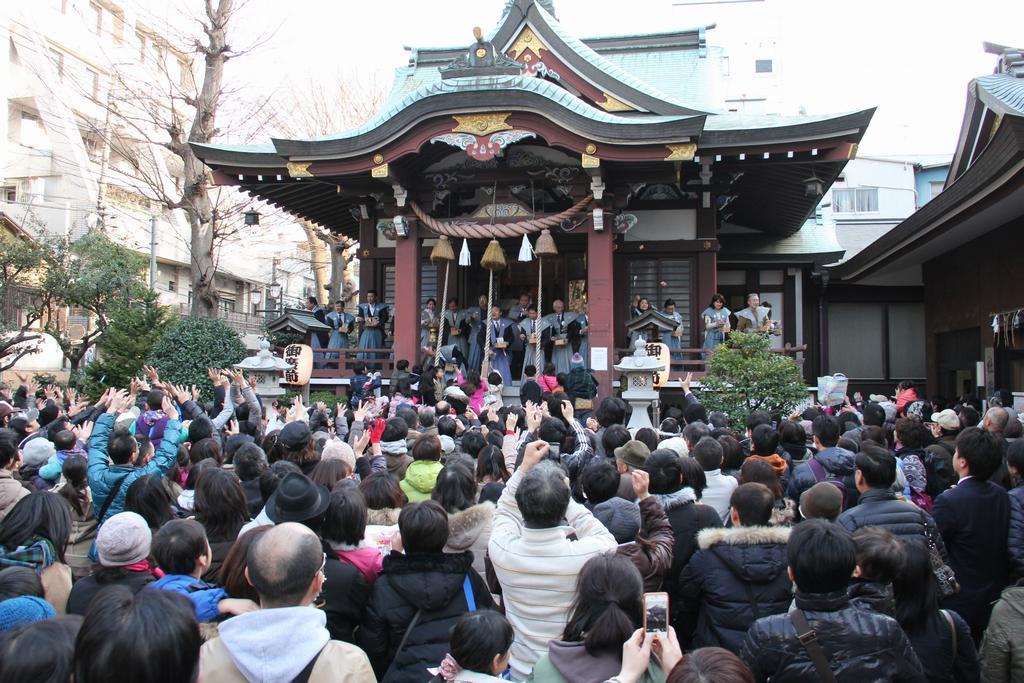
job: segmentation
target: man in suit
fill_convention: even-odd
[[[982,429],[973,427],[963,430],[957,438],[953,464],[960,478],[957,485],[938,496],[934,503],[932,513],[944,541],[949,558],[948,563],[955,573],[961,587],[959,593],[944,600],[942,606],[956,611],[969,624],[975,642],[979,643],[990,616],[993,602],[999,598],[1002,590],[1010,583],[1007,541],[1010,515],[1010,504],[1007,491],[989,480],[1001,463],[1001,452],[996,436]]]
[[[526,358],[525,345],[522,337],[518,333],[513,335],[513,340],[509,348],[510,362],[512,377],[516,378],[521,376],[524,365],[535,362],[534,358]],[[520,325],[528,316],[528,310],[531,303],[531,298],[529,294],[523,292],[519,297],[518,303],[511,306],[509,312],[508,317],[514,325]]]

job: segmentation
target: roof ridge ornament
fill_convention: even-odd
[[[488,76],[511,76],[520,75],[525,66],[496,50],[493,44],[485,40],[479,27],[474,27],[473,34],[476,41],[466,53],[440,69],[440,73],[443,80],[462,78]]]

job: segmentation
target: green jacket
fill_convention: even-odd
[[[991,683],[1024,681],[1024,641],[1018,635],[1024,631],[1024,585],[1019,584],[1004,589],[999,600],[994,607],[981,646],[979,656],[982,672],[982,680]]]
[[[419,502],[430,500],[439,472],[444,468],[441,462],[429,460],[414,460],[406,470],[404,479],[400,482],[400,486],[410,502]]]
[[[551,661],[549,653],[542,656],[535,665],[526,683],[574,683],[580,680],[596,680],[592,678],[607,662],[588,662],[588,657],[581,646],[579,653],[573,657],[569,667],[575,674],[572,681],[560,672]],[[646,672],[640,679],[638,683],[665,683],[666,677],[656,660],[652,656]],[[600,680],[604,680],[619,673],[615,671],[608,676],[599,675]]]

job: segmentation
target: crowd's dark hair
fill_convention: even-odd
[[[902,571],[905,560],[904,546],[896,536],[884,528],[867,526],[857,529],[853,534],[857,563],[861,571],[861,578],[867,580],[885,584],[891,583]]]
[[[325,486],[329,491],[333,491],[339,482],[346,480],[352,473],[352,469],[350,464],[340,459],[330,459],[328,460],[322,460],[316,464],[311,473],[310,478],[313,482]]]
[[[672,417],[665,417],[661,422],[659,429],[660,432],[668,434],[678,434],[680,428],[678,420]]]
[[[634,437],[634,439],[644,444],[648,449],[650,451],[656,450],[660,441],[658,434],[653,428],[645,427],[644,428],[638,429]]]
[[[883,426],[868,425],[863,428],[861,432],[861,443],[869,441],[889,451],[889,444],[887,430]]]
[[[708,423],[714,430],[727,429],[728,427],[728,417],[723,411],[713,411],[708,414]],[[712,436],[718,437],[718,434],[713,433]]]
[[[202,641],[193,605],[187,597],[171,591],[143,590],[135,594],[122,585],[105,588],[103,600],[93,600],[75,639],[74,678],[75,683],[107,683],[112,680],[145,681],[152,683],[179,683],[196,680],[198,675],[199,652]]]
[[[330,501],[324,522],[321,528],[321,535],[325,540],[340,544],[356,546],[363,540],[368,519],[368,506],[365,498],[357,486],[350,485],[337,488],[331,492]]]
[[[124,511],[135,512],[144,518],[150,528],[154,532],[171,519],[174,515],[172,507],[173,502],[160,476],[156,475],[146,475],[138,478],[129,485],[125,493],[124,504]]]
[[[415,430],[419,425],[418,411],[411,405],[406,404],[398,407],[395,412],[395,416],[400,418],[406,423],[408,430]],[[396,388],[402,395],[407,397],[411,396],[411,384],[407,378],[399,382]],[[405,391],[401,391],[403,383]]]
[[[74,449],[77,439],[72,431],[65,429],[57,431],[52,440],[56,450],[61,451]]]
[[[0,525],[0,546],[10,550],[29,543],[35,537],[41,537],[49,541],[53,545],[58,561],[64,562],[64,552],[70,536],[71,526],[70,508],[66,500],[61,496],[54,495],[48,491],[36,491],[20,499],[13,507]]]
[[[86,457],[77,453],[67,456],[62,466],[62,473],[65,483],[57,491],[68,503],[71,508],[81,516],[85,516],[90,505],[88,487],[88,465]]]
[[[607,457],[612,457],[615,449],[622,446],[632,438],[629,432],[624,425],[614,424],[605,428],[602,437],[602,444]]]
[[[1010,443],[1007,449],[1006,456],[1007,465],[1014,467],[1024,477],[1024,441],[1017,440]]]
[[[210,542],[222,542],[236,539],[241,528],[249,519],[247,499],[241,484],[234,475],[220,468],[213,468],[203,473],[196,486],[194,503],[195,519],[203,525]]]
[[[679,661],[666,678],[666,683],[755,683],[755,678],[745,663],[734,653],[720,647],[704,647],[689,652]]]
[[[912,418],[899,418],[895,424],[895,431],[900,442],[905,449],[916,449],[924,447],[929,442],[929,433],[927,427],[919,420]]]
[[[536,376],[537,370],[536,366],[532,364],[527,364],[524,368],[524,375],[527,377],[532,377]],[[534,306],[532,310],[537,310]]]
[[[598,505],[616,496],[620,482],[620,475],[612,460],[605,458],[595,458],[586,465],[580,475],[580,484],[588,502],[593,505]]]
[[[707,424],[708,420],[708,413],[706,408],[702,403],[696,402],[692,402],[685,406],[683,413],[683,421],[688,424],[697,423]]]
[[[0,468],[5,468],[18,457],[19,449],[19,439],[17,435],[13,430],[5,429],[0,429]]]
[[[700,441],[700,439],[706,436],[710,436],[711,430],[706,424],[700,421],[689,421],[682,430],[681,435],[690,447]]]
[[[607,427],[617,424],[624,424],[627,407],[623,400],[615,397],[606,397],[600,403],[594,415],[595,418],[602,427]]]
[[[417,421],[420,426],[424,428],[428,428],[435,425],[437,417],[434,408],[430,407],[420,408],[417,414]]]
[[[838,422],[834,417],[826,415],[820,415],[815,417],[812,423],[812,430],[815,437],[817,437],[821,444],[826,447],[834,447],[838,442],[840,435],[840,427]]]
[[[0,682],[31,681],[35,683],[67,683],[72,677],[75,640],[83,617],[76,615],[68,615],[27,624],[6,633],[0,639]]]
[[[431,495],[431,499],[439,504],[449,514],[454,514],[470,507],[477,503],[477,484],[474,472],[460,462],[448,463],[438,474]]]
[[[864,426],[882,426],[885,422],[885,412],[881,405],[875,402],[869,400],[863,407],[863,422]]]
[[[784,494],[780,479],[771,464],[760,458],[749,458],[743,462],[740,471],[740,483],[759,483],[765,485],[772,493],[775,500],[780,500]]]
[[[712,295],[709,306],[713,308],[713,304],[717,301],[719,301],[725,306],[727,302],[724,296],[720,293],[716,293]]]
[[[407,501],[407,497],[400,487],[398,478],[394,474],[386,472],[374,472],[360,481],[359,488],[363,494],[369,509],[382,509],[401,508]]]
[[[403,507],[398,520],[399,529],[406,554],[429,553],[440,553],[448,541],[449,527],[448,517],[444,509],[435,501],[431,500],[409,504]]]
[[[703,490],[707,487],[707,477],[703,468],[693,458],[687,457],[682,457],[679,461],[683,487],[687,486],[693,489],[698,500],[701,499]]]
[[[463,433],[461,441],[461,451],[471,458],[476,458],[480,452],[487,444],[486,438],[478,431],[468,431]]]
[[[192,519],[175,519],[166,523],[153,535],[151,548],[152,554],[159,567],[168,574],[187,575],[194,571],[198,558],[205,554],[207,547],[207,540],[204,528],[200,523]]]
[[[404,440],[408,434],[409,428],[407,423],[402,418],[393,417],[386,420],[385,427],[382,437],[382,441],[386,442],[393,441]]]
[[[477,456],[477,462],[475,474],[478,483],[483,482],[485,478],[489,476],[501,482],[506,482],[510,477],[501,449],[493,445],[488,445],[481,450]]]
[[[554,417],[545,417],[538,428],[536,436],[540,439],[549,443],[564,446],[570,432],[563,421]]]
[[[846,589],[857,562],[855,545],[851,534],[840,525],[818,519],[802,521],[792,529],[787,545],[787,560],[798,590],[804,593],[829,593]]]
[[[961,428],[965,428],[978,425],[981,421],[981,415],[978,409],[971,405],[958,406],[959,410],[957,411],[960,420]]]
[[[771,415],[764,411],[753,411],[746,416],[745,423],[746,429],[751,432],[759,425],[765,424],[770,425],[772,421]]]
[[[44,590],[39,576],[32,567],[21,566],[10,566],[0,571],[0,601],[22,596],[44,597]]]
[[[450,415],[443,415],[438,418],[436,425],[437,426],[438,436],[448,436],[452,438],[456,438],[458,426],[454,418]]]
[[[692,448],[690,454],[705,471],[712,471],[720,468],[723,461],[723,449],[720,443],[712,437],[708,436],[700,439]]]
[[[569,488],[565,483],[563,471],[551,461],[543,461],[526,473],[515,494],[516,503],[523,517],[525,525],[530,528],[551,528],[560,525],[569,502]]]
[[[986,430],[976,427],[970,427],[963,430],[956,440],[956,453],[968,462],[971,477],[980,480],[987,480],[996,472],[1002,461],[1001,449],[996,436]]]
[[[113,432],[110,437],[107,446],[107,452],[112,462],[116,465],[127,465],[138,450],[138,443],[132,435],[126,432]]]
[[[892,582],[895,600],[895,618],[905,630],[910,631],[926,624],[939,608],[937,584],[931,564],[929,550],[922,536],[901,539],[904,547],[904,561],[901,570]]]
[[[682,473],[679,456],[675,451],[668,449],[658,449],[650,453],[646,460],[643,468],[650,476],[649,491],[653,494],[667,494],[677,492],[682,486]]]
[[[235,473],[241,481],[247,481],[255,479],[268,467],[267,457],[262,448],[254,443],[243,443],[235,452],[232,460]]]
[[[493,610],[484,609],[467,613],[458,619],[450,634],[450,653],[461,668],[467,671],[491,675],[491,666],[496,656],[501,656],[508,652],[514,639],[514,630],[503,615]]]
[[[896,458],[886,448],[870,443],[862,443],[860,451],[855,456],[856,469],[860,471],[866,484],[872,488],[889,489],[896,480],[897,465]]]
[[[779,440],[780,444],[793,444],[806,445],[806,433],[802,425],[797,421],[788,419],[780,421],[778,426]]]
[[[731,508],[735,509],[739,517],[740,524],[744,526],[767,526],[770,522],[775,500],[773,492],[766,486],[760,483],[750,482],[739,485],[732,493],[729,503]]]
[[[250,599],[258,603],[259,597],[255,589],[245,577],[245,573],[248,551],[252,544],[274,525],[267,524],[251,528],[240,535],[230,547],[222,563],[217,576],[217,583],[233,598]]]
[[[573,605],[563,635],[564,640],[573,643],[582,642],[586,650],[592,656],[620,653],[624,644],[643,621],[643,580],[636,566],[628,558],[614,554],[597,555],[586,562],[579,573]]]
[[[190,458],[192,463],[195,464],[206,459],[212,459],[218,466],[222,464],[222,450],[219,441],[212,437],[207,437],[192,443],[190,447]]]
[[[439,439],[436,435],[425,434],[418,437],[413,444],[411,451],[411,455],[414,460],[440,461],[442,449]]]
[[[717,440],[722,447],[723,454],[722,469],[731,470],[737,470],[743,465],[744,456],[742,446],[734,436],[726,435],[717,436]]]
[[[763,456],[770,456],[777,453],[779,441],[779,432],[769,424],[760,424],[753,429],[751,437],[751,453]]]

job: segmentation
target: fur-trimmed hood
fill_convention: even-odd
[[[791,528],[785,527],[759,526],[741,527],[731,528],[707,528],[700,531],[698,535],[698,547],[702,550],[707,550],[717,544],[738,545],[775,544],[787,544]]]
[[[700,531],[697,538],[700,551],[709,553],[718,559],[731,573],[744,582],[756,584],[764,584],[774,582],[787,568],[786,547],[790,532],[788,527],[750,527],[724,528],[710,528]]]
[[[462,551],[469,550],[483,534],[489,536],[496,508],[493,502],[483,502],[453,514],[449,515],[449,535],[446,548],[455,551]]]

